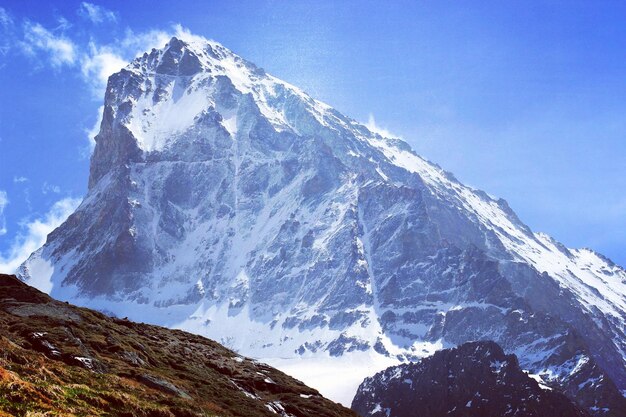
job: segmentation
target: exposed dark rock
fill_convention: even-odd
[[[588,413],[574,404],[564,395],[539,383],[522,370],[515,355],[506,355],[498,345],[492,342],[470,342],[453,349],[442,350],[416,363],[392,367],[367,379],[361,384],[352,404],[352,409],[364,417],[500,417],[504,416],[519,417],[588,417]],[[612,416],[624,415],[624,410],[613,410]]]
[[[191,397],[184,391],[177,387],[169,381],[162,379],[156,377],[148,374],[143,374],[138,377],[139,381],[150,387],[164,392],[170,394],[178,396],[182,398],[191,399]]]

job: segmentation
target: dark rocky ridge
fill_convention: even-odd
[[[518,417],[585,417],[590,415],[575,405],[564,394],[542,387],[520,368],[515,355],[506,355],[495,342],[470,342],[453,349],[442,350],[416,363],[392,367],[367,379],[361,384],[351,407],[363,417],[499,417],[503,416]]]
[[[111,318],[96,312],[56,301],[11,276],[0,274],[0,416],[24,416],[28,413],[50,413],[46,415],[189,417],[200,416],[294,416],[356,417],[353,412],[324,398],[316,391],[267,365],[242,357],[213,341],[181,331],[173,330]]]

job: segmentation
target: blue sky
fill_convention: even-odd
[[[106,76],[142,50],[156,46],[179,29],[212,38],[275,75],[298,86],[356,120],[369,121],[404,138],[419,153],[454,173],[461,181],[505,199],[533,230],[547,232],[571,247],[591,247],[626,266],[626,3],[618,1],[473,2],[363,1],[112,1],[104,2],[4,0],[0,5],[0,254],[0,269],[9,270],[42,242],[48,232],[73,209],[85,192],[89,166],[90,143],[88,138],[97,122]]]

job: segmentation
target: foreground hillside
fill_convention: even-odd
[[[317,392],[277,370],[239,355],[210,340],[184,332],[109,318],[100,313],[59,302],[21,282],[13,276],[0,275],[0,416],[50,415],[103,416],[247,416],[356,416],[353,412],[320,396]]]
[[[470,342],[453,349],[445,349],[416,363],[392,367],[365,380],[360,386],[351,408],[363,416],[380,417],[484,417],[488,416],[531,417],[584,417],[590,415],[572,403],[568,398],[538,382],[522,370],[515,355],[506,355],[495,342]]]

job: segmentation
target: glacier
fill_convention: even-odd
[[[21,278],[29,283],[45,282],[51,296],[130,319],[188,330],[214,339],[246,355],[262,359],[320,389],[323,394],[349,405],[361,379],[387,367],[433,354],[437,350],[475,340],[493,340],[519,357],[521,366],[598,415],[616,416],[626,405],[626,270],[590,249],[571,249],[525,225],[504,201],[460,183],[453,175],[414,153],[405,141],[380,135],[288,83],[278,79],[214,41],[172,38],[163,48],[146,52],[109,79],[104,100],[103,118],[91,160],[88,192],[77,209],[18,270]]]

